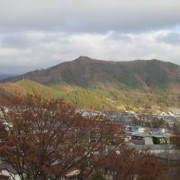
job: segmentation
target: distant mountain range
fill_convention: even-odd
[[[18,75],[6,74],[0,74],[0,80],[7,79],[5,78],[16,76]]]
[[[80,57],[72,61],[62,63],[44,70],[37,70],[18,76],[5,79],[0,82],[5,83],[6,84],[0,84],[0,88],[11,94],[14,89],[22,94],[33,91],[32,89],[46,96],[52,96],[58,98],[63,98],[73,105],[80,108],[93,109],[125,110],[130,109],[136,110],[153,109],[160,109],[162,110],[166,107],[171,106],[179,108],[180,106],[180,66],[171,63],[153,59],[154,60],[146,60],[124,61],[119,62],[115,61],[107,61],[92,59],[81,55]]]

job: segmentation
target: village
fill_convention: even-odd
[[[86,117],[91,116],[101,115],[105,117],[114,124],[119,127],[120,133],[119,137],[123,139],[130,147],[134,148],[138,151],[142,151],[144,149],[148,149],[150,153],[152,153],[159,157],[163,159],[170,160],[180,160],[180,149],[176,145],[172,143],[171,138],[179,134],[179,129],[177,128],[180,123],[180,111],[174,109],[167,113],[163,112],[159,115],[153,114],[137,114],[133,112],[127,112],[123,113],[119,112],[110,112],[88,111],[82,111],[82,115]]]
[[[150,114],[139,114],[132,112],[107,112],[93,111],[79,110],[79,109],[75,112],[82,114],[83,117],[88,118],[94,116],[102,116],[107,119],[114,125],[119,128],[118,138],[123,140],[130,148],[134,148],[139,153],[145,150],[163,160],[168,162],[176,162],[180,161],[180,149],[177,144],[173,144],[171,139],[179,133],[175,127],[180,121],[180,113],[169,112],[168,114],[164,113],[160,115]],[[12,175],[14,179],[18,179],[17,173],[13,168],[9,174],[9,169],[7,172],[7,164],[1,163],[0,168],[0,175],[1,175],[10,179]],[[77,168],[72,168],[60,179],[65,180],[70,180],[77,179],[81,171]],[[89,141],[95,142],[98,140],[96,134],[94,135],[91,134],[89,137]],[[12,128],[12,124],[5,120],[3,120],[3,124],[8,128]],[[104,153],[110,149],[112,145],[106,145],[105,151]],[[4,158],[5,157],[1,157],[1,161],[3,162]],[[8,108],[4,110],[8,113]],[[1,118],[3,113],[0,113]]]

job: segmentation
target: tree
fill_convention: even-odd
[[[145,166],[144,171],[151,166],[146,159],[152,160],[152,156],[154,159],[154,165],[153,167],[163,174],[165,168],[159,161],[155,162],[155,157],[146,153],[140,154],[133,149],[128,148],[121,139],[118,138],[118,128],[102,116],[90,116],[86,118],[83,117],[72,108],[61,100],[45,99],[38,95],[29,95],[22,97],[11,97],[10,101],[0,105],[2,111],[0,125],[0,156],[5,158],[4,162],[12,166],[17,172],[21,180],[30,179],[36,180],[43,179],[43,180],[50,179],[56,180],[63,176],[65,176],[67,172],[73,168],[79,169],[78,179],[83,180],[90,177],[99,178],[106,175],[107,171],[112,173],[114,179],[132,179],[134,176],[145,177],[140,174]],[[153,177],[158,177],[158,173],[155,173]],[[102,172],[102,174],[97,174],[97,172]]]
[[[180,135],[180,123],[178,122],[176,122],[175,124],[174,122],[173,129],[177,135]]]
[[[81,168],[81,175],[83,178],[85,169],[88,164],[94,157],[94,153],[100,149],[99,144],[103,145],[108,139],[112,140],[115,133],[115,128],[106,120],[99,116],[98,117],[84,118],[79,114],[77,114],[73,108],[66,104],[61,100],[46,100],[41,98],[43,97],[36,95],[29,95],[25,97],[12,97],[11,102],[6,104],[6,108],[10,110],[6,112],[4,107],[0,107],[3,114],[0,125],[0,140],[1,138],[0,147],[0,152],[1,156],[6,158],[6,162],[12,166],[18,173],[21,179],[45,179],[49,177],[57,179],[61,176],[68,170],[75,167],[77,168]],[[95,142],[91,142],[91,135],[92,133],[96,134],[94,138]]]
[[[165,120],[161,119],[163,118],[159,119],[155,117],[151,119],[151,126],[154,128],[161,128],[169,126],[168,125]]]
[[[170,138],[170,142],[178,147],[180,147],[180,136],[176,135],[178,136],[174,136]]]
[[[150,154],[147,150],[144,150],[139,153],[134,149],[122,144],[119,148],[119,149],[115,151],[111,150],[105,155],[107,156],[101,156],[99,159],[99,163],[98,165],[102,172],[107,178],[107,179],[120,180],[136,180],[134,179],[143,180],[150,180],[154,179],[159,180],[165,180],[166,178],[167,172],[167,168],[166,164],[163,163],[158,160],[157,159],[154,155]]]

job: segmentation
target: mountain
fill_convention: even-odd
[[[46,85],[61,84],[65,84],[79,86],[85,88],[94,88],[98,86],[120,88],[125,88],[127,87],[136,89],[143,88],[147,89],[156,88],[168,88],[174,85],[175,86],[180,87],[180,66],[171,63],[158,60],[140,60],[119,62],[115,61],[105,61],[92,59],[87,57],[82,56],[70,62],[65,62],[49,68],[44,70],[38,70],[24,74],[20,76],[9,78],[2,81],[3,82],[15,82],[21,79],[29,79],[36,82]]]
[[[180,66],[171,63],[158,60],[142,60],[118,62],[97,60],[82,56],[72,61],[62,63],[44,70],[38,70],[24,74],[20,76],[12,77],[1,81],[0,86],[0,92],[5,93],[7,97],[14,94],[23,95],[35,92],[47,98],[62,98],[73,106],[77,108],[100,110],[118,110],[123,111],[127,110],[130,111],[156,113],[164,111],[168,111],[168,107],[180,108]]]

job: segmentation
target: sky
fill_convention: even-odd
[[[96,59],[119,61],[142,59],[158,59],[174,63],[180,65],[180,0],[89,0],[0,0],[0,74],[20,74],[37,69],[46,68],[60,63],[65,61],[69,61],[77,58],[80,56],[87,56]]]

